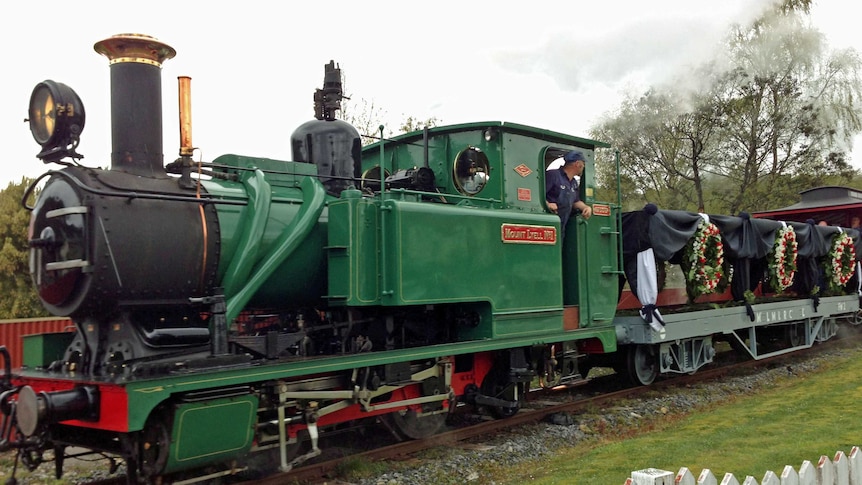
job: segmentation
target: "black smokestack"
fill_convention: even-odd
[[[96,43],[93,49],[110,59],[111,83],[111,108],[112,146],[111,169],[148,177],[165,177],[162,134],[161,66],[164,61],[174,57],[176,53],[174,49],[152,37],[138,34],[120,34]]]

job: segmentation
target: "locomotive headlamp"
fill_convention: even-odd
[[[62,83],[46,80],[35,87],[31,95],[28,121],[34,138],[42,147],[42,151],[36,156],[46,162],[55,162],[67,157],[84,158],[75,152],[85,121],[85,114],[83,105],[77,94],[70,88]]]

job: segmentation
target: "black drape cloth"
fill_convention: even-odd
[[[669,262],[678,263],[684,248],[697,229],[702,218],[700,214],[684,211],[658,209],[654,204],[648,204],[643,210],[623,213],[622,218],[624,272],[633,293],[637,295],[637,253],[652,248],[657,263]],[[735,300],[743,300],[746,291],[755,289],[760,282],[764,280],[769,262],[765,260],[774,245],[777,231],[784,226],[780,221],[752,218],[744,213],[739,216],[709,215],[709,220],[717,226],[721,234],[725,257],[733,266],[733,278],[731,282],[731,294]],[[798,247],[797,258],[797,272],[791,290],[801,294],[810,294],[815,285],[823,287],[819,268],[824,257],[829,253],[832,238],[840,229],[833,226],[817,226],[811,220],[807,223],[787,222],[795,230]],[[859,231],[844,229],[853,238],[856,248],[857,260],[860,256]]]

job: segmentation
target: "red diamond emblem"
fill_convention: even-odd
[[[516,172],[517,173],[523,177],[525,177],[529,176],[532,172],[532,170],[523,163],[513,168]]]

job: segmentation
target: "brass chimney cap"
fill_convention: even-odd
[[[141,34],[126,33],[116,35],[96,43],[94,47],[95,51],[107,57],[111,64],[127,62],[135,62],[149,64],[160,67],[164,61],[175,57],[176,52],[173,48],[151,36]]]

